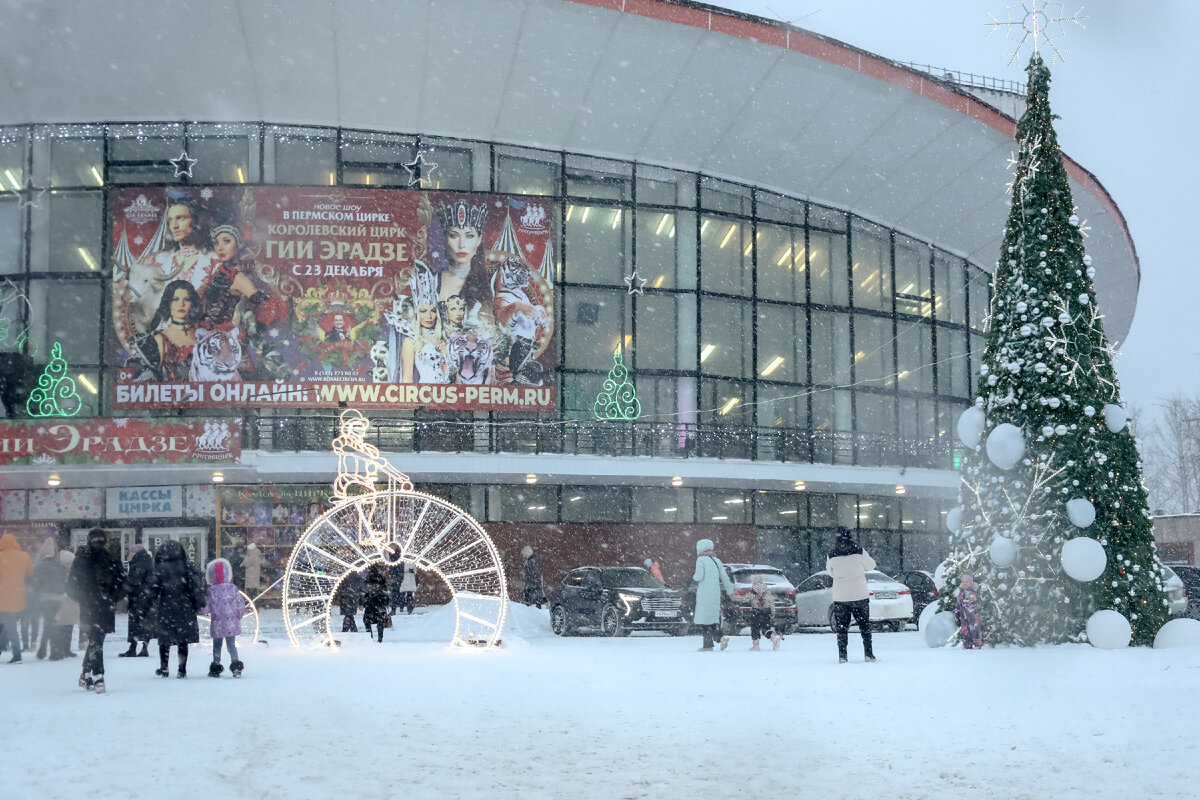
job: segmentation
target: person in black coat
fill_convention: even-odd
[[[523,577],[524,583],[524,602],[528,605],[533,605],[540,609],[546,601],[542,581],[542,570],[540,559],[530,546],[526,545],[522,550],[524,561]]]
[[[148,643],[155,633],[151,610],[146,598],[146,591],[154,570],[153,558],[140,542],[140,538],[130,549],[128,579],[129,593],[128,640],[129,646],[127,650],[117,655],[121,657],[131,657],[135,656],[148,657]],[[137,642],[141,642],[141,651],[137,650]]]
[[[155,674],[166,678],[169,674],[169,653],[171,645],[178,645],[178,678],[185,678],[189,643],[199,643],[197,612],[205,606],[206,594],[202,580],[197,572],[193,569],[181,544],[173,539],[163,543],[156,552],[154,572],[148,586],[147,595],[155,610],[156,618],[155,632],[159,647],[160,667]]]
[[[34,575],[30,584],[31,596],[30,607],[41,619],[41,636],[36,655],[39,660],[45,658],[54,638],[56,625],[55,619],[61,603],[62,596],[65,592],[67,569],[59,560],[57,543],[53,537],[47,537],[40,549],[36,558]]]
[[[343,616],[342,633],[358,631],[356,616],[364,591],[364,579],[360,572],[349,572],[339,586],[333,598],[333,602],[339,607],[339,611]]]
[[[89,531],[87,545],[76,555],[67,579],[67,595],[80,604],[80,629],[87,632],[87,648],[79,681],[81,687],[101,694],[105,691],[104,679],[103,644],[105,635],[115,630],[115,606],[126,594],[126,576],[121,561],[107,548],[107,535],[103,529],[95,528]]]
[[[383,565],[378,563],[371,565],[367,572],[365,593],[362,600],[362,604],[364,608],[364,624],[369,635],[373,624],[377,629],[377,641],[382,642],[383,630],[390,617],[391,599],[387,583],[387,574]]]

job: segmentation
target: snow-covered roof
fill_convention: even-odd
[[[921,237],[990,268],[997,258],[1007,210],[1007,158],[1013,150],[1014,120],[959,88],[860,49],[793,27],[703,5],[662,0],[404,0],[353,3],[336,0],[241,0],[237,4],[175,1],[135,4],[106,0],[57,0],[52,3],[10,3],[0,33],[0,123],[183,120],[331,125],[477,139],[604,156],[693,170],[829,204]],[[1078,212],[1092,228],[1086,244],[1097,265],[1097,291],[1110,340],[1123,341],[1131,323],[1139,284],[1138,259],[1121,211],[1098,180],[1079,164],[1067,161]]]

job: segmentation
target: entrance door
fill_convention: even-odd
[[[169,540],[180,541],[191,565],[198,570],[203,570],[207,562],[207,529],[196,527],[186,527],[154,528],[146,527],[142,529],[144,543],[149,551],[154,554],[162,543]]]
[[[128,559],[129,549],[135,541],[136,528],[103,528],[107,536],[107,548],[125,564]],[[82,548],[87,547],[88,535],[91,528],[73,528],[71,532],[71,543],[76,553],[80,552]]]

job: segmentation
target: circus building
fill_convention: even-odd
[[[538,550],[548,580],[577,565],[662,563],[668,582],[687,581],[695,538],[713,538],[727,560],[775,564],[796,580],[821,567],[837,526],[854,528],[885,572],[934,568],[946,550],[944,516],[958,489],[955,419],[972,397],[1007,204],[1008,161],[1023,86],[904,65],[806,30],[685,0],[289,0],[245,0],[237,4],[76,0],[8,2],[0,35],[0,479],[0,524],[32,550],[41,536],[77,537],[99,524],[123,545],[180,539],[197,558],[238,557],[253,543],[262,555],[261,590],[271,585],[308,524],[327,509],[338,461],[330,448],[345,409],[370,418],[369,442],[418,489],[467,510],[489,533],[518,588],[522,546]],[[1135,249],[1119,207],[1093,174],[1067,157],[1078,214],[1086,220],[1108,338],[1121,342],[1131,325],[1140,277]],[[180,37],[207,57],[179,59]],[[85,30],[87,46],[55,46]]]

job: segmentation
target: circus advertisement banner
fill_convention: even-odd
[[[114,384],[113,408],[138,410],[236,407],[503,410],[536,412],[554,410],[553,372],[555,365],[552,205],[546,198],[511,195],[334,187],[231,186],[127,186],[108,190],[112,219],[113,358],[123,365]]]
[[[98,419],[76,421],[0,422],[0,465],[117,464],[176,462],[208,462],[237,463],[241,454],[241,419],[189,419],[185,421],[168,422],[140,419]]]

